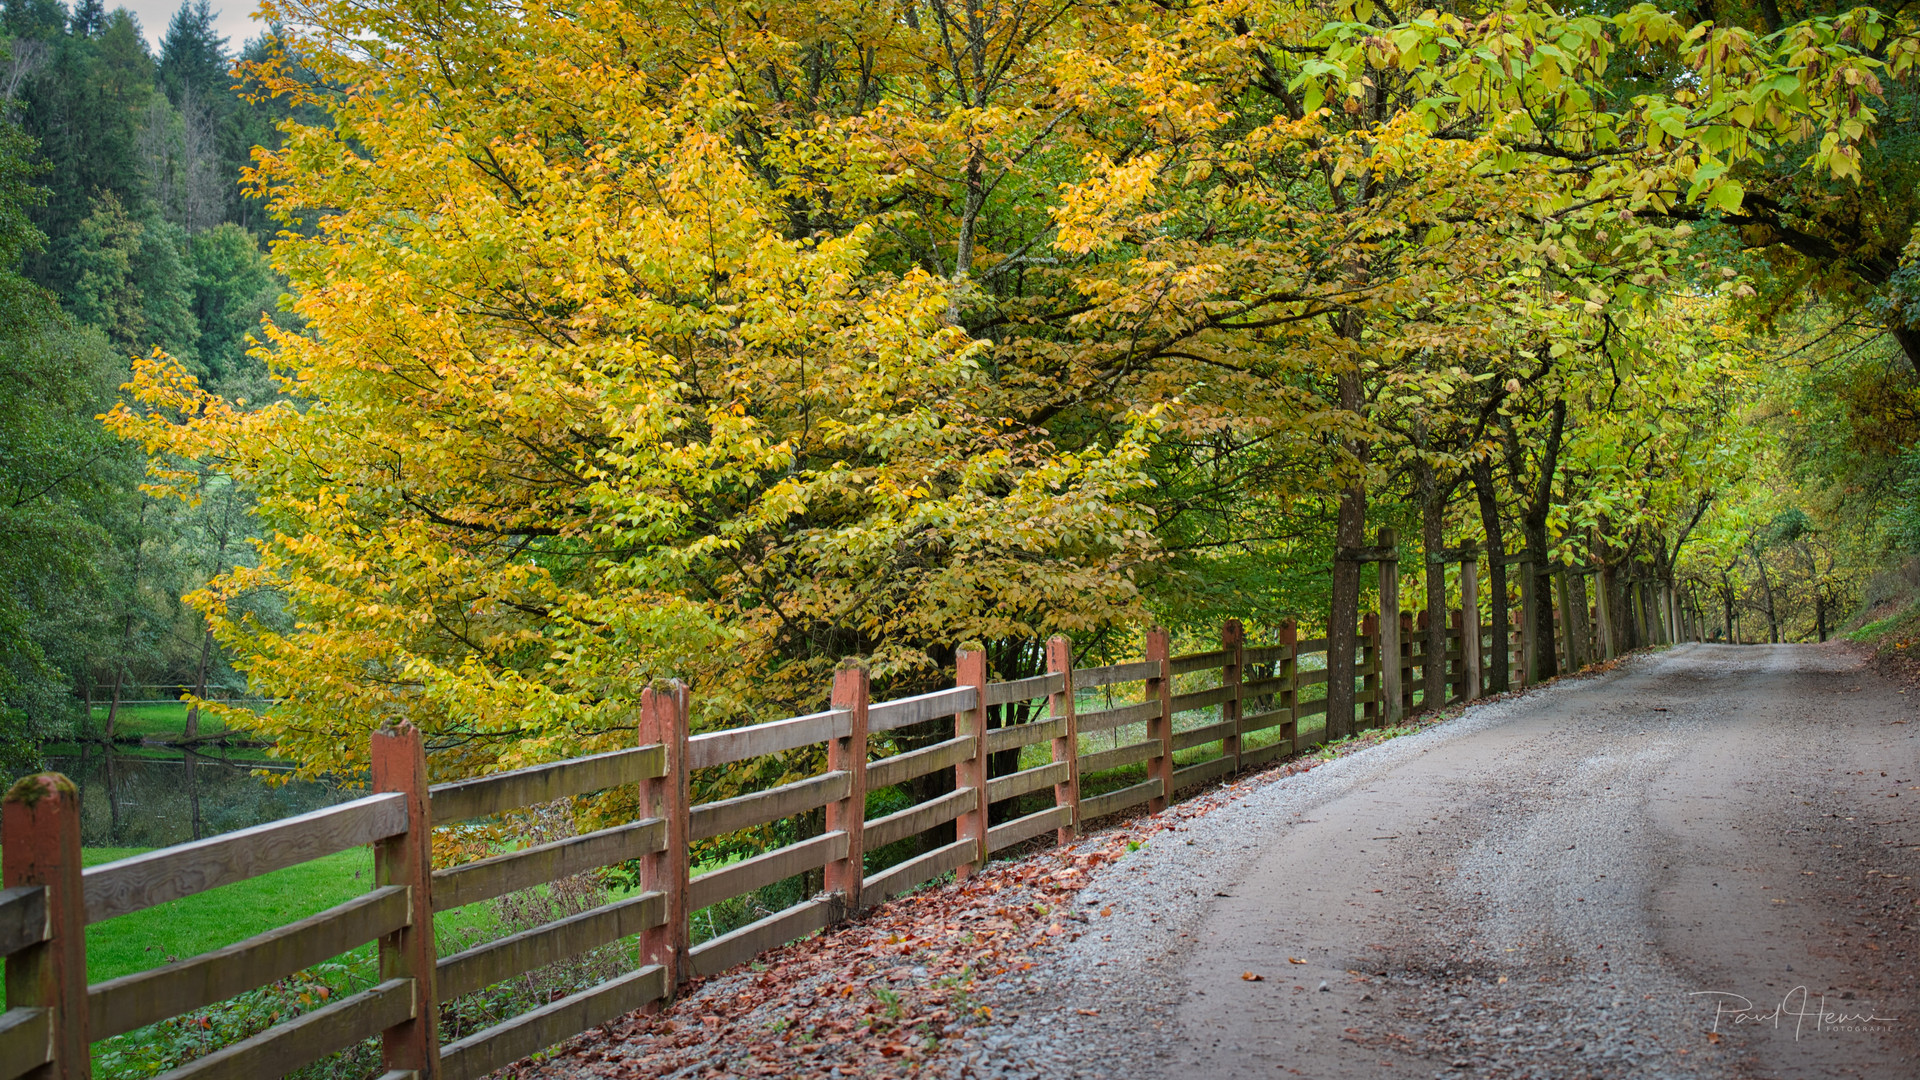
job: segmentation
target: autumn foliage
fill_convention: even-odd
[[[704,726],[817,708],[840,658],[867,656],[880,686],[909,691],[935,681],[957,643],[1126,633],[1236,552],[1265,558],[1357,541],[1369,494],[1393,475],[1452,493],[1480,462],[1500,462],[1510,503],[1563,467],[1531,455],[1570,414],[1583,488],[1539,511],[1540,565],[1603,525],[1670,530],[1738,444],[1730,354],[1706,327],[1737,297],[1693,232],[1744,205],[1743,169],[1790,151],[1822,182],[1853,183],[1888,81],[1907,79],[1920,46],[1911,23],[1862,7],[1766,36],[1641,5],[1609,17],[1522,3],[1395,14],[1368,1],[1157,4],[732,3],[437,6],[286,0],[270,4],[320,83],[269,65],[253,74],[283,95],[326,108],[328,126],[288,125],[285,149],[259,155],[252,179],[290,226],[274,249],[295,316],[260,332],[284,396],[266,405],[214,399],[164,354],[143,362],[113,426],[155,452],[154,490],[192,498],[193,462],[211,462],[256,490],[268,535],[257,560],[194,596],[259,688],[285,701],[266,721],[282,752],[315,772],[348,766],[374,725],[407,718],[434,734],[443,771],[466,772],[567,756],[624,742],[638,686],[659,675],[689,679]],[[278,631],[234,613],[233,598],[260,590],[284,596],[294,629]]]

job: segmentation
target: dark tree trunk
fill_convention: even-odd
[[[1535,650],[1535,669],[1529,676],[1530,684],[1558,675],[1554,642],[1554,614],[1552,572],[1548,562],[1547,522],[1552,500],[1552,488],[1564,431],[1566,408],[1565,399],[1556,399],[1551,407],[1549,431],[1541,456],[1532,492],[1522,518],[1522,530],[1533,579],[1533,625],[1530,630],[1538,646]],[[1516,487],[1521,486],[1521,457],[1516,444],[1510,442],[1510,459],[1513,463]]]
[[[1510,634],[1506,553],[1491,463],[1487,458],[1474,461],[1472,473],[1486,539],[1491,600],[1489,613],[1491,626],[1492,648],[1486,660],[1485,684],[1489,694],[1510,690]]]
[[[1326,737],[1330,740],[1352,736],[1355,725],[1355,676],[1361,563],[1337,551],[1333,565],[1328,636],[1328,664]],[[1357,480],[1342,491],[1336,525],[1336,547],[1355,550],[1365,544],[1366,491]],[[1360,376],[1356,370],[1339,376],[1338,393],[1341,408],[1357,416],[1362,404]],[[1363,464],[1366,450],[1351,440],[1346,448]]]

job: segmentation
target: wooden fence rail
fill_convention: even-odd
[[[687,979],[724,970],[943,875],[975,873],[994,853],[1048,834],[1065,843],[1094,819],[1141,807],[1156,811],[1184,790],[1295,754],[1323,740],[1329,729],[1327,638],[1301,640],[1290,621],[1267,643],[1248,645],[1240,623],[1227,621],[1216,649],[1174,657],[1166,631],[1148,632],[1144,660],[1077,668],[1067,639],[1047,642],[1044,673],[994,682],[984,652],[961,651],[954,688],[873,703],[865,670],[848,665],[836,675],[826,712],[690,736],[686,687],[665,684],[643,690],[633,748],[429,787],[422,735],[406,724],[371,736],[373,795],[309,814],[81,870],[78,793],[57,773],[24,778],[7,793],[0,819],[0,955],[5,957],[9,1009],[0,1015],[0,1077],[87,1078],[90,1044],[226,999],[375,941],[380,977],[373,987],[329,1003],[163,1074],[164,1080],[276,1076],[378,1035],[385,1080],[470,1080],[676,992]],[[366,844],[377,856],[371,891],[341,905],[211,952],[89,986],[83,950],[87,925]],[[1469,603],[1447,617],[1445,656],[1426,656],[1427,612],[1365,617],[1354,663],[1358,728],[1391,724],[1426,707],[1426,668],[1438,663],[1448,703],[1474,699],[1491,683],[1484,663],[1495,653],[1469,589]],[[433,827],[623,786],[637,792],[635,820],[451,867],[431,867]],[[436,955],[432,915],[615,864],[639,867],[638,892],[446,957]],[[634,942],[634,964],[616,977],[443,1045],[437,1020],[440,1004],[621,940]],[[1523,685],[1542,646],[1569,664],[1614,654],[1605,590],[1588,617],[1562,603],[1553,643],[1529,641],[1520,611],[1509,657],[1510,685]],[[823,887],[797,902],[693,946],[691,914],[806,874]],[[782,762],[814,761],[819,772],[764,789],[697,805],[689,798],[691,774],[779,755]],[[783,822],[795,840],[692,875],[690,845]],[[1690,632],[1669,597],[1635,599],[1644,641]],[[949,723],[920,746],[875,734]],[[1381,597],[1397,605],[1397,571],[1383,560]],[[869,819],[869,793],[895,792],[888,809]]]

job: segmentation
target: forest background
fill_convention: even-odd
[[[1522,585],[1500,559],[1581,568],[1670,583],[1718,636],[1810,641],[1893,597],[1920,542],[1920,151],[1913,8],[1781,3],[1466,5],[1415,13],[1364,0],[1324,3],[474,4],[268,2],[273,31],[235,51],[215,36],[205,0],[181,8],[153,49],[126,12],[7,0],[0,180],[0,686],[10,767],[31,768],[47,740],[108,735],[95,712],[136,686],[275,699],[255,725],[308,774],[354,773],[373,725],[408,718],[429,732],[444,775],[566,756],[619,743],[641,686],[666,675],[694,684],[697,727],[727,726],[822,708],[833,667],[859,656],[886,697],[941,685],[960,642],[985,642],[1002,678],[1034,673],[1047,635],[1070,633],[1084,656],[1132,656],[1147,625],[1205,639],[1231,616],[1258,642],[1288,617],[1339,634],[1368,599],[1354,551],[1397,529],[1412,608],[1458,604],[1446,553],[1481,544],[1494,554],[1483,603],[1501,626]]]

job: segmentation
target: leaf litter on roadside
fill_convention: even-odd
[[[1079,938],[1093,913],[1072,913],[1072,900],[1099,868],[1143,847],[1147,838],[1209,812],[1245,792],[1323,763],[1315,757],[1298,759],[1218,786],[1153,817],[1140,812],[1066,847],[1045,848],[1020,859],[996,862],[971,880],[932,887],[894,899],[828,931],[762,955],[754,964],[688,983],[677,1000],[656,1012],[632,1014],[576,1037],[539,1061],[522,1061],[496,1075],[522,1080],[673,1080],[727,1076],[796,1078],[893,1077],[918,1073],[972,1028],[992,1022],[991,1008],[981,1001],[986,985],[1006,974],[1031,970],[1045,951]],[[1124,917],[1127,913],[1107,906],[1097,916]],[[1342,757],[1371,741],[1340,747]]]

